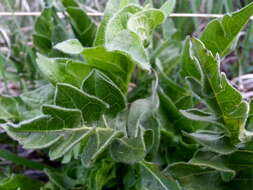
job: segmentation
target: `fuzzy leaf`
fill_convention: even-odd
[[[150,66],[148,62],[148,58],[147,53],[143,46],[140,36],[134,32],[130,31],[127,27],[128,19],[129,15],[134,14],[142,10],[141,9],[140,7],[135,5],[130,5],[117,12],[116,14],[109,22],[106,28],[105,37],[106,35],[106,41],[105,45],[108,50],[111,51],[118,51],[123,54],[129,57],[133,62],[137,64],[142,68],[148,70],[150,70]],[[121,42],[124,41],[124,43]]]
[[[250,3],[250,4],[238,11],[231,14],[227,14],[222,18],[211,21],[203,32],[200,39],[205,45],[207,49],[209,49],[215,56],[217,52],[218,53],[223,57],[224,56],[228,53],[232,44],[240,32],[253,14],[253,3]]]
[[[17,106],[18,106],[18,104],[16,100],[12,97],[0,96],[0,119],[6,120],[13,119],[14,119],[14,120],[19,118],[19,114]]]
[[[56,89],[55,100],[55,104],[66,108],[72,108],[81,110],[84,120],[88,122],[97,121],[100,117],[105,111],[108,106],[108,105],[101,100],[94,96],[88,94],[71,85],[63,83],[58,83]]]
[[[197,189],[206,190],[223,190],[222,186],[222,182],[220,178],[220,174],[219,171],[217,171],[211,168],[204,168],[201,166],[196,165],[189,163],[179,162],[174,164],[173,164],[168,167],[165,172],[170,174],[171,175],[177,180],[178,180],[183,189],[188,190],[193,190]]]
[[[202,87],[202,98],[206,103],[215,113],[217,118],[219,118],[229,132],[229,134],[233,143],[238,143],[241,139],[242,141],[245,129],[245,123],[248,116],[249,107],[247,102],[243,100],[242,96],[229,82],[226,77],[224,73],[220,73],[219,69],[220,65],[218,58],[214,57],[211,52],[207,50],[202,42],[197,39],[193,38],[192,43],[194,54],[200,65],[203,75],[204,79],[200,83]]]
[[[187,37],[185,42],[183,51],[182,56],[181,74],[182,77],[186,77],[190,76],[200,81],[202,77],[201,69],[199,64],[197,64],[195,59],[192,55],[192,45],[189,37]]]
[[[101,22],[97,31],[96,37],[94,45],[96,46],[100,45],[104,45],[105,43],[105,31],[108,23],[110,19],[117,11],[131,3],[133,3],[137,4],[138,1],[136,0],[109,0],[106,5],[106,8],[105,8],[103,20]]]
[[[45,115],[40,116],[31,120],[26,120],[17,125],[13,124],[7,124],[4,128],[10,137],[16,140],[26,148],[29,149],[38,149],[50,147],[49,155],[51,159],[56,159],[61,157],[73,148],[73,146],[80,142],[83,139],[89,136],[93,132],[93,128],[83,127],[83,121],[82,114],[79,110],[75,109],[69,109],[53,106],[47,105],[49,106],[43,106],[42,110]]]
[[[126,107],[126,99],[122,92],[121,91],[106,75],[101,72],[97,70],[93,70],[84,80],[82,86],[82,90],[87,93],[91,95],[95,96],[99,98],[105,102],[110,105],[110,107],[107,111],[106,113],[109,114],[115,115]]]
[[[185,133],[185,135],[193,139],[203,146],[211,151],[216,152],[220,154],[230,154],[236,151],[236,149],[231,143],[229,138],[224,136],[224,134],[219,132],[209,131],[198,131],[194,133]]]
[[[127,28],[137,34],[138,34],[143,43],[144,47],[147,47],[149,44],[151,40],[151,36],[155,28],[165,21],[165,14],[161,11],[157,9],[147,9],[149,10],[145,10],[136,13],[130,17],[127,24]]]
[[[220,172],[221,172],[221,174],[223,181],[227,182],[232,180],[235,176],[236,172],[228,167],[228,162],[226,162],[226,160],[224,156],[220,155],[218,155],[215,153],[210,152],[206,151],[197,151],[193,157],[189,162],[195,165],[212,168]]]
[[[37,63],[40,70],[45,77],[53,84],[59,83],[63,82],[71,84],[75,86],[80,87],[81,84],[85,76],[87,76],[91,69],[89,66],[81,62],[70,60],[72,59],[52,58],[48,58],[38,54]]]
[[[219,123],[219,121],[213,113],[210,113],[202,111],[198,109],[189,109],[187,110],[180,110],[180,113],[190,120],[201,121],[213,124],[222,126],[223,127],[221,123]]]
[[[128,124],[127,122],[128,128],[128,135],[131,137],[137,137],[138,135],[140,124],[146,120],[148,120],[149,116],[150,118],[158,108],[159,104],[159,101],[157,96],[156,94],[153,98],[151,95],[151,97],[144,99],[140,99],[132,103],[131,107],[130,108],[128,118]]]
[[[156,165],[146,162],[142,162],[140,163],[141,169],[141,178],[142,188],[146,190],[154,190],[152,189],[161,190],[181,190],[181,188],[177,181],[170,177],[170,178],[165,176],[161,173]]]
[[[129,164],[133,164],[143,160],[146,154],[146,149],[143,137],[141,135],[138,137],[134,138],[130,138],[124,137],[120,139],[116,139],[111,145],[110,150],[112,158],[117,162],[127,163]]]
[[[128,57],[116,52],[109,52],[103,47],[96,47],[92,48],[88,48],[83,51],[83,55],[89,66],[96,68],[105,72],[117,85],[124,93],[127,92],[128,86],[133,69],[133,64],[129,58]]]
[[[96,131],[95,132],[91,137],[88,142],[85,146],[84,151],[81,155],[82,162],[86,167],[90,167],[91,165],[102,152],[109,147],[109,146],[114,140],[115,139],[121,135],[121,132],[117,131],[113,131],[112,129],[108,128],[104,128],[104,130]]]
[[[81,43],[76,39],[70,39],[59,43],[54,46],[54,48],[68,54],[78,54],[82,53],[84,49]]]

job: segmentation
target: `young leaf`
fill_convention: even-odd
[[[222,18],[211,21],[203,32],[200,39],[205,44],[206,48],[210,50],[213,54],[214,55],[216,55],[216,53],[219,53],[221,57],[224,57],[229,51],[232,44],[240,32],[253,14],[253,3],[250,3],[249,5],[234,13],[226,15]]]
[[[54,46],[54,48],[68,54],[78,54],[82,53],[84,49],[81,43],[76,39],[70,39],[59,43]]]
[[[101,190],[113,186],[114,181],[117,177],[116,176],[116,166],[114,162],[109,161],[105,159],[103,159],[93,167],[89,173],[89,179],[87,179],[87,185],[89,190]]]
[[[106,5],[106,8],[105,8],[103,20],[101,22],[97,31],[94,45],[97,46],[106,44],[105,43],[105,32],[108,22],[110,19],[114,14],[116,12],[122,8],[128,5],[129,4],[134,3],[132,4],[137,4],[138,1],[136,0],[109,0]]]
[[[127,27],[128,18],[129,16],[128,15],[134,14],[142,10],[141,9],[140,7],[135,5],[130,5],[126,7],[117,12],[113,18],[108,22],[105,33],[105,40],[106,38],[105,47],[110,51],[118,51],[123,54],[129,57],[133,62],[137,64],[144,69],[149,70],[150,70],[150,66],[148,62],[148,58],[147,53],[143,46],[140,36],[134,32],[130,31]],[[124,41],[124,43],[121,42]]]
[[[127,28],[132,31],[139,35],[144,47],[148,47],[149,44],[151,40],[151,36],[154,29],[162,23],[164,22],[165,18],[165,16],[163,12],[157,9],[147,9],[149,10],[145,10],[136,13],[130,17],[127,23]]]

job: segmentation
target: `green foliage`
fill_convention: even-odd
[[[70,190],[82,189],[93,190],[121,189],[126,190],[226,190],[235,188],[245,190],[252,186],[252,161],[253,157],[251,124],[252,108],[239,91],[230,82],[225,73],[220,72],[221,59],[229,52],[244,26],[253,14],[253,3],[236,12],[211,22],[202,33],[199,39],[195,37],[187,37],[183,45],[177,40],[184,36],[184,32],[175,31],[177,26],[183,25],[166,18],[176,5],[174,0],[166,1],[163,5],[153,2],[143,7],[134,0],[109,0],[104,13],[104,17],[98,28],[74,0],[62,0],[71,29],[70,35],[60,31],[64,23],[57,15],[55,7],[46,8],[35,24],[34,43],[39,52],[37,56],[37,65],[43,77],[50,83],[33,91],[26,92],[16,97],[0,97],[0,127],[8,136],[15,140],[26,149],[43,149],[51,160],[62,161],[62,167],[55,169],[16,157],[3,151],[2,157],[25,166],[43,170],[49,179],[47,184],[34,183],[34,189],[51,190],[65,189]],[[23,180],[11,179],[9,183],[17,188],[23,188],[23,183],[31,181],[22,176]],[[187,3],[193,7],[201,3],[199,1]],[[197,24],[196,19],[188,25]]]
[[[14,190],[18,189],[23,190],[30,190],[39,189],[42,185],[42,183],[36,180],[34,180],[28,177],[20,175],[14,175],[1,179],[0,180],[0,188],[3,190]]]

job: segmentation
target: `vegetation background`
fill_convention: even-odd
[[[37,50],[33,43],[32,36],[34,33],[34,27],[37,16],[0,16],[0,95],[5,95],[16,96],[20,94],[39,87],[46,83],[39,72],[35,60]],[[23,148],[0,131],[0,179],[13,174],[23,174],[30,177],[44,181],[48,180],[47,176],[37,168],[44,167],[40,163],[50,166],[60,166],[60,162],[54,162],[50,161],[45,152],[39,150],[33,151],[24,150]],[[237,47],[228,55],[222,61],[221,70],[225,72],[233,85],[237,87],[246,99],[250,99],[253,95],[253,77],[252,73],[253,69],[253,20],[249,22],[247,29],[240,34]],[[155,33],[155,37],[163,42],[163,46],[156,53],[165,54],[162,58],[166,65],[166,73],[173,77],[177,72],[176,66],[180,59],[180,52],[182,49],[182,44],[187,35],[198,36],[212,18],[201,18],[180,17],[176,18],[167,18],[164,30],[168,36],[167,40],[161,37],[161,30]],[[199,13],[222,14],[238,10],[251,2],[253,0],[177,0],[174,13]],[[59,0],[0,0],[0,12],[39,12],[46,7],[53,5],[60,11],[64,10]],[[88,12],[92,13],[103,12],[107,0],[78,0],[82,8]],[[141,4],[152,3],[155,7],[159,7],[165,0],[140,0]],[[93,16],[95,23],[99,23],[101,19],[99,16]],[[131,86],[139,85],[137,80],[133,79]],[[65,30],[70,33],[70,26],[66,24]],[[141,98],[142,94],[142,87],[137,93]],[[135,94],[128,98],[136,99]],[[167,47],[167,53],[162,52]],[[144,90],[146,84],[142,84]],[[33,161],[39,163],[37,166]]]

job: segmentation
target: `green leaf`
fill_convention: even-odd
[[[79,7],[78,3],[74,0],[61,0],[61,1],[65,8],[66,7]]]
[[[246,120],[248,116],[249,107],[247,102],[243,100],[242,95],[230,84],[225,75],[219,71],[220,64],[218,58],[213,56],[211,52],[207,50],[202,42],[197,39],[193,38],[192,41],[192,45],[195,57],[198,61],[200,65],[204,77],[202,81],[200,81],[202,93],[202,98],[206,103],[215,113],[217,118],[220,118],[220,121],[224,124],[225,128],[229,131],[229,135],[233,143],[237,143],[244,138],[245,124]]]
[[[102,159],[99,163],[96,163],[96,164],[91,170],[89,174],[88,184],[87,185],[89,190],[101,190],[105,188],[107,188],[113,185],[113,182],[116,178],[116,166],[114,162],[108,161],[106,159]]]
[[[171,175],[177,180],[178,180],[183,189],[188,190],[193,190],[197,189],[206,190],[223,190],[222,185],[222,180],[221,180],[219,171],[217,171],[211,168],[205,167],[200,166],[189,163],[179,162],[176,163],[171,165],[167,168],[165,172]]]
[[[109,128],[104,128],[104,130],[96,131],[95,132],[91,137],[85,146],[84,149],[83,153],[81,155],[81,160],[85,167],[90,167],[91,165],[103,151],[105,151],[116,138],[121,136],[123,134],[119,131],[115,131]]]
[[[26,176],[20,175],[14,175],[14,174],[9,177],[5,178],[1,180],[0,181],[0,189],[3,190],[31,190],[40,189],[40,188],[42,185],[42,183],[37,180],[32,179]]]
[[[224,159],[226,157],[219,155],[218,155],[215,153],[210,152],[206,151],[197,151],[193,157],[189,162],[195,165],[201,166],[204,167],[212,168],[220,172],[221,172],[222,179],[226,182],[231,181],[235,176],[235,171],[227,167],[229,163]]]
[[[8,120],[12,119],[15,120],[19,119],[20,115],[18,111],[18,104],[14,97],[12,97],[0,96],[0,119],[4,120]]]
[[[60,19],[57,15],[56,10],[53,6],[49,8],[45,8],[41,14],[37,19],[35,23],[34,29],[35,33],[33,35],[33,42],[35,46],[39,51],[40,52],[44,54],[48,54],[52,53],[52,47],[57,43],[67,39],[68,37],[64,25]]]
[[[183,115],[187,118],[191,120],[207,122],[208,123],[213,124],[224,127],[220,122],[219,124],[219,121],[217,117],[212,113],[201,111],[203,110],[195,109],[190,109],[186,110],[180,110],[180,113]]]
[[[97,70],[93,70],[84,80],[82,86],[82,90],[87,93],[91,95],[95,96],[99,98],[105,102],[110,105],[110,107],[107,111],[106,113],[109,114],[115,115],[119,112],[126,108],[126,99],[122,92],[121,91],[111,80],[111,79],[101,72]]]
[[[140,99],[133,102],[130,108],[128,118],[128,124],[127,122],[128,128],[128,135],[131,137],[137,137],[139,132],[139,128],[142,123],[143,122],[153,115],[158,108],[159,104],[159,100],[157,95],[144,99]]]
[[[83,121],[82,114],[79,110],[75,109],[68,109],[50,105],[46,105],[48,106],[43,106],[42,110],[45,115],[40,116],[31,120],[27,120],[22,122],[17,125],[13,124],[7,124],[4,128],[10,137],[16,140],[26,148],[29,149],[38,149],[50,147],[49,155],[51,159],[57,159],[61,157],[69,151],[78,143],[85,138],[89,137],[89,135],[93,133],[94,128],[83,127]]]
[[[209,150],[220,154],[230,154],[236,151],[236,150],[235,146],[232,145],[229,138],[224,136],[224,134],[219,132],[211,131],[196,131],[198,132],[190,133],[183,133],[187,136],[193,139],[200,144]]]
[[[93,48],[88,48],[83,51],[83,55],[88,65],[94,68],[96,68],[105,72],[117,85],[124,93],[127,92],[128,87],[128,83],[130,82],[131,75],[133,71],[133,64],[130,59],[126,56],[123,55],[116,52],[109,52],[103,47],[95,47]]]
[[[45,172],[47,175],[50,181],[51,182],[57,186],[58,188],[63,189],[72,189],[76,184],[75,185],[75,180],[71,178],[64,173],[61,173],[49,170],[45,170]]]
[[[199,81],[201,80],[202,76],[200,65],[196,63],[196,61],[192,54],[193,54],[192,49],[192,45],[189,37],[187,37],[185,42],[183,51],[182,56],[181,74],[182,77],[186,77],[190,76],[194,78]]]
[[[127,28],[140,36],[140,40],[141,39],[144,46],[144,47],[148,47],[148,46],[152,39],[151,38],[153,32],[155,28],[165,21],[165,14],[161,11],[157,9],[148,9],[140,12],[138,12],[132,15],[129,19],[127,24]]]
[[[161,173],[156,165],[151,163],[146,162],[142,162],[140,163],[141,169],[141,180],[142,188],[146,190],[154,190],[152,189],[161,190],[180,190],[182,189],[178,183],[177,181],[170,177],[167,177]]]
[[[78,54],[82,53],[84,49],[81,43],[76,39],[70,39],[59,43],[54,46],[54,48],[68,54]]]
[[[101,22],[97,31],[97,32],[94,45],[97,46],[106,44],[105,43],[105,31],[108,23],[110,19],[117,11],[131,3],[133,3],[137,4],[137,0],[109,0],[106,5],[106,8],[105,8],[103,20]]]
[[[52,85],[48,84],[43,86],[42,86],[34,90],[23,93],[20,95],[20,99],[28,106],[32,109],[40,109],[40,107],[44,104],[48,104],[53,103],[53,98],[55,89]]]
[[[105,33],[106,38],[105,47],[110,51],[117,51],[129,57],[131,60],[142,68],[148,70],[150,70],[150,65],[149,65],[147,53],[142,43],[140,36],[134,32],[130,31],[127,27],[129,16],[129,15],[134,14],[142,10],[141,9],[140,7],[135,5],[130,5],[126,7],[117,12],[113,18],[108,22]],[[121,42],[124,41],[124,43]]]
[[[124,137],[120,139],[116,139],[111,145],[110,150],[112,158],[117,162],[127,163],[128,164],[132,164],[137,163],[141,161],[145,158],[146,154],[146,149],[144,141],[143,136],[141,133],[139,137],[133,138]]]
[[[67,7],[66,10],[70,18],[70,21],[75,34],[78,39],[82,44],[84,47],[88,47],[92,46],[93,42],[94,41],[97,28],[95,24],[91,19],[83,10],[78,7]],[[79,21],[81,20],[82,22]]]
[[[68,83],[78,87],[80,87],[81,84],[85,76],[87,76],[91,69],[88,65],[78,61],[70,60],[72,59],[52,58],[48,58],[38,54],[37,63],[40,70],[45,77],[46,78],[53,84],[60,83]]]
[[[75,87],[68,84],[62,83],[58,83],[56,89],[55,100],[55,104],[66,108],[72,108],[81,110],[83,117],[84,121],[90,122],[95,121],[97,121],[104,112],[105,112],[106,108],[108,108],[108,104],[107,104],[98,98],[94,96],[88,94]]]
[[[159,97],[161,104],[161,108],[163,112],[165,112],[166,115],[169,121],[175,126],[182,130],[189,132],[196,130],[196,129],[192,121],[193,120],[190,120],[185,117],[184,116],[177,107],[171,98],[165,94],[165,92],[161,89],[159,89]]]
[[[253,14],[253,3],[250,3],[250,4],[238,11],[231,14],[226,15],[222,18],[211,21],[203,32],[200,39],[205,45],[207,49],[209,49],[215,56],[217,52],[218,53],[223,57],[228,53],[232,44],[240,32]]]

